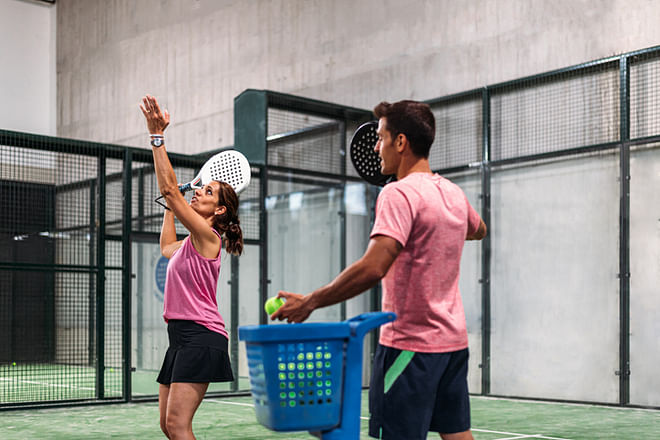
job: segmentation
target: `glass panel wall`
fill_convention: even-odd
[[[309,293],[332,280],[341,271],[342,232],[343,192],[339,185],[328,187],[270,180],[269,185],[269,193],[266,199],[266,208],[268,215],[268,276],[269,282],[268,297],[274,296],[281,290],[303,294]],[[337,321],[342,319],[340,305],[335,305],[314,311],[307,322]]]
[[[657,373],[657,367],[660,363],[660,281],[660,191],[660,150],[656,144],[637,148],[631,152],[630,225],[630,265],[631,269],[630,288],[630,398],[631,404],[650,406],[660,406],[660,378]]]
[[[491,344],[491,393],[499,395],[616,403],[618,399],[619,296],[618,266],[619,262],[618,236],[619,232],[618,155],[603,154],[587,157],[558,160],[526,166],[500,168],[493,171],[491,193],[492,207],[490,231],[492,243],[491,307],[492,311]]]
[[[482,383],[481,367],[482,361],[482,302],[481,267],[482,243],[478,241],[466,241],[461,260],[459,286],[465,312],[467,325],[470,356],[468,370],[468,385],[470,393],[481,393]],[[457,176],[446,176],[460,187],[466,195],[469,202],[477,212],[481,213],[481,173],[470,173]]]

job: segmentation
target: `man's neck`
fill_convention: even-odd
[[[396,174],[397,176],[397,180],[400,180],[404,178],[413,173],[432,173],[428,159],[424,158],[416,158],[416,157],[411,160],[402,160]]]

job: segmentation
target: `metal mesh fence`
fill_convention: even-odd
[[[152,163],[137,161],[132,161],[133,172],[131,184],[132,190],[131,194],[132,230],[142,232],[159,233],[162,222],[163,214],[163,209],[153,201],[160,195]]]
[[[124,385],[127,375],[123,346],[131,330],[125,328],[125,282],[130,273],[123,250],[129,239],[126,230],[125,186],[130,182],[130,233],[139,233],[142,240],[158,242],[164,209],[154,202],[159,192],[149,153],[135,152],[129,177],[124,172],[127,148],[0,131],[0,318],[0,408],[81,400],[128,399]],[[260,214],[259,179],[255,179],[239,201],[245,239],[258,239]],[[179,181],[186,182],[192,179],[204,161],[201,157],[174,156],[171,160]],[[187,235],[186,229],[177,220],[177,234]]]
[[[95,343],[96,259],[95,249],[98,194],[95,187],[98,170],[98,159],[71,145],[54,139],[31,136],[6,136],[3,131],[0,135],[0,288],[0,309],[4,310],[0,326],[3,339],[0,350],[0,407],[17,403],[89,399],[96,397]],[[106,345],[110,353],[121,353],[121,340],[118,345]],[[15,145],[23,143],[31,147]]]
[[[288,200],[289,196],[293,193],[299,193],[323,191],[333,187],[341,189],[341,184],[335,180],[318,178],[307,180],[289,179],[288,176],[274,174],[269,176],[269,185],[266,206],[268,210],[271,206],[268,205],[269,201],[274,202],[277,198],[282,196]]]
[[[278,109],[268,109],[268,122],[269,132],[267,149],[269,166],[276,166],[301,169],[311,171],[338,174],[342,174],[342,167],[344,163],[345,147],[342,143],[343,139],[342,133],[343,125],[333,119],[315,117],[301,113]]]
[[[163,216],[163,208],[155,202],[156,198],[160,196],[159,190],[156,177],[152,163],[136,160],[132,161],[131,192],[131,225],[132,231],[159,234],[161,228]],[[193,170],[188,167],[174,167],[175,173],[179,182],[188,182],[193,176]],[[187,234],[185,228],[177,221],[175,223],[177,234]],[[120,231],[115,231],[115,233],[120,233]],[[116,176],[119,178],[124,176]]]
[[[105,233],[109,235],[120,235],[122,230],[123,196],[122,168],[123,162],[115,159],[106,159],[105,200],[105,222],[106,228]]]
[[[267,114],[268,121],[267,122],[268,129],[267,136],[270,137],[278,135],[285,135],[294,133],[306,129],[333,122],[333,119],[299,112],[283,108],[269,107]]]
[[[261,214],[260,191],[261,182],[259,177],[253,175],[250,184],[246,190],[240,195],[239,202],[239,217],[244,240],[260,240],[260,218]]]
[[[55,355],[55,362],[59,364],[68,364],[93,366],[95,357],[95,300],[94,289],[90,290],[90,286],[95,287],[96,276],[78,272],[57,272],[56,277],[55,302],[55,314],[54,318],[56,326],[57,349]]]
[[[619,117],[619,76],[618,63],[608,63],[589,68],[569,71],[496,88],[491,93],[491,160],[507,159],[559,151],[574,148],[617,141],[619,137],[620,124]]]
[[[348,121],[346,124],[344,135],[346,140],[346,151],[347,152],[343,153],[344,157],[344,167],[347,176],[356,177],[360,177],[357,171],[351,162],[349,149],[351,140],[354,134],[361,124]]]
[[[89,185],[85,187],[72,186],[68,189],[56,191],[56,200],[57,207],[55,211],[56,227],[54,231],[46,231],[53,236],[55,242],[56,258],[55,262],[59,264],[92,265],[96,263],[96,256],[93,251],[94,241],[95,219],[92,215],[95,204],[95,194],[93,190],[96,185]]]
[[[105,270],[105,294],[104,303],[105,307],[104,322],[104,365],[103,369],[104,379],[104,398],[122,397],[122,376],[124,361],[122,350],[123,339],[122,324],[123,311],[122,302],[122,272],[120,268],[113,270]],[[106,263],[110,265],[121,258],[121,243],[112,242],[105,248],[108,256]]]
[[[483,103],[481,93],[431,104],[431,108],[434,114],[436,122],[436,137],[430,151],[429,161],[431,169],[435,170],[467,165],[482,160],[483,140],[482,130],[483,120],[482,113]]]
[[[630,135],[631,139],[647,137],[660,134],[660,55],[655,52],[632,57],[630,63]]]

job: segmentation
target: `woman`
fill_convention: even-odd
[[[169,346],[158,378],[160,421],[161,429],[169,439],[193,439],[192,422],[194,414],[201,402],[210,382],[233,381],[228,352],[228,338],[223,319],[218,311],[216,291],[220,267],[220,253],[223,241],[228,254],[241,255],[243,247],[242,233],[238,216],[238,197],[231,186],[223,182],[214,181],[196,190],[189,205],[179,190],[176,177],[164,147],[163,134],[171,119],[167,110],[162,112],[154,96],[146,95],[140,107],[145,117],[151,138],[155,170],[160,191],[167,203],[160,238],[161,253],[170,260],[167,270],[164,301],[164,318],[168,325]],[[191,232],[184,240],[177,241],[174,216]]]

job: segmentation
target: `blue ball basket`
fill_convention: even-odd
[[[303,431],[320,432],[323,440],[344,439],[359,439],[360,428],[362,354],[363,338],[367,332],[397,318],[394,313],[373,312],[363,314],[343,322],[278,325],[244,326],[239,328],[239,339],[245,341],[251,386],[257,419],[263,425],[275,431]]]

